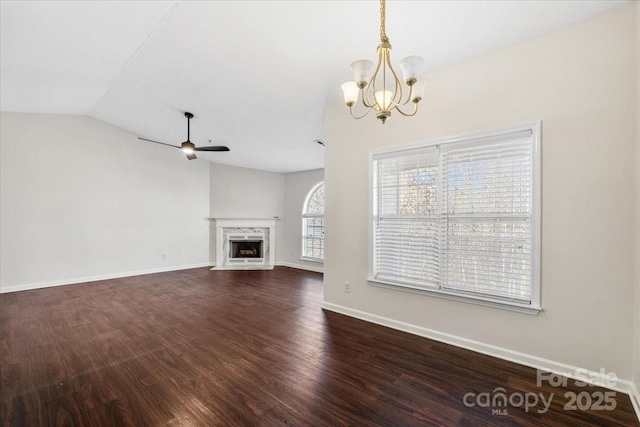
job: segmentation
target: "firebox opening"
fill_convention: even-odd
[[[240,241],[231,241],[231,247],[230,258],[263,258],[263,240],[242,240]]]

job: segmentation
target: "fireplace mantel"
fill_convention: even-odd
[[[275,228],[276,222],[280,219],[277,217],[270,218],[208,218],[215,222],[216,228],[221,227],[271,227]]]
[[[248,270],[273,269],[275,264],[275,231],[278,218],[209,218],[215,222],[216,231],[215,236],[216,258],[216,262],[212,270]],[[232,259],[230,254],[231,246],[231,241],[239,235],[250,236],[259,236],[263,239],[264,250],[263,257],[260,259],[243,260]]]

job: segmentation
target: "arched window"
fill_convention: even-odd
[[[324,212],[325,190],[324,180],[313,186],[308,192],[303,206],[302,217],[302,258],[308,260],[322,262],[324,258]]]

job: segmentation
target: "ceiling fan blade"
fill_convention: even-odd
[[[218,152],[223,152],[230,151],[229,147],[223,146],[209,146],[205,147],[198,147],[193,150],[197,151],[201,151]]]
[[[150,142],[155,143],[172,147],[176,148],[181,149],[181,147],[165,143],[152,140],[140,137],[138,137],[138,139]]]
[[[197,158],[198,157],[194,154],[187,154],[186,156],[188,160],[193,160]]]

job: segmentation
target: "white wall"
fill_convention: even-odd
[[[284,217],[284,174],[212,163],[210,167],[210,218],[263,218]],[[277,222],[276,231],[276,262],[280,260],[283,244],[283,220]],[[210,260],[215,263],[215,224],[211,221],[210,237],[211,241],[210,250]]]
[[[201,161],[187,161],[179,151],[138,140],[134,135],[85,116],[3,113],[0,117],[0,200],[0,286],[2,291],[31,287],[40,284],[63,283],[106,276],[208,264],[208,248],[209,164]]]
[[[285,200],[285,174],[214,164],[199,160],[187,161],[179,151],[138,140],[135,135],[85,116],[2,113],[0,124],[1,185],[0,286],[3,292],[40,286],[60,284],[160,270],[205,265],[215,261],[215,231],[208,217],[280,217],[276,233],[276,262],[296,263],[287,254],[294,252],[299,265],[300,237],[300,209],[308,181],[322,180],[322,170],[288,174],[288,195]],[[293,222],[287,227],[285,219],[288,215]]]
[[[323,264],[315,262],[305,261],[300,259],[302,250],[302,219],[301,215],[304,201],[309,190],[316,184],[324,179],[324,169],[292,173],[288,173],[284,175],[285,194],[284,205],[284,241],[279,261],[290,266],[299,266],[320,271],[323,269]]]
[[[396,114],[383,126],[373,116],[356,122],[343,104],[332,105],[327,109],[325,167],[327,190],[325,284],[326,303],[551,360],[596,371],[603,368],[629,380],[632,374],[634,251],[634,216],[635,120],[634,15],[630,7],[623,7],[600,17],[430,73],[428,89],[419,115],[409,119]],[[375,149],[535,121],[543,120],[542,161],[542,313],[535,316],[371,286],[367,282],[368,238],[369,151]],[[344,280],[352,282],[352,293],[343,292]]]

